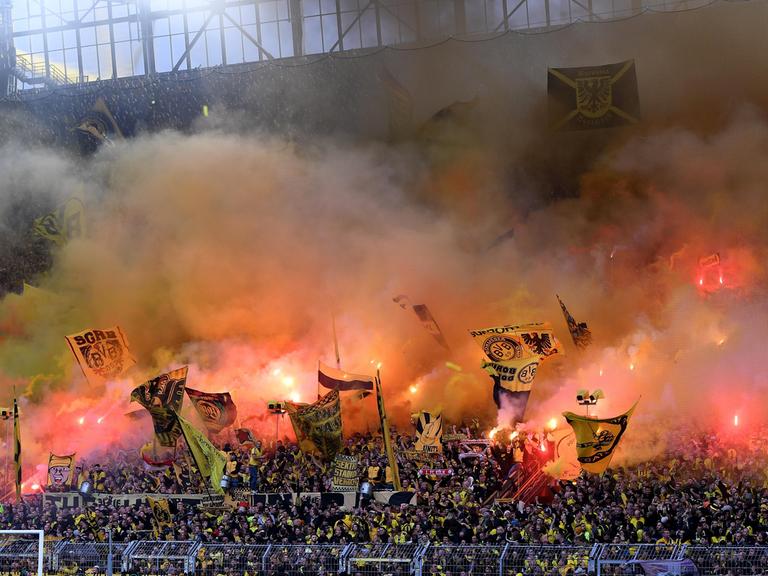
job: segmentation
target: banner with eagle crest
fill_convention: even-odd
[[[547,82],[549,121],[551,130],[568,131],[606,128],[624,125],[637,124],[640,118],[640,109],[636,73],[634,59],[624,62],[606,65],[572,68],[549,68]]]
[[[174,447],[178,438],[182,433],[176,414],[180,411],[182,405],[188,370],[187,366],[160,375],[144,383],[133,390],[131,394],[131,401],[136,401],[147,409],[152,417],[155,434],[160,445],[166,447]]]
[[[228,392],[220,393],[209,393],[191,389],[187,387],[186,392],[197,412],[201,418],[207,430],[212,433],[219,433],[225,428],[230,426],[236,421],[237,415],[237,408]]]
[[[592,473],[599,474],[605,471],[609,465],[615,451],[627,428],[629,420],[637,404],[637,401],[628,411],[616,417],[603,419],[592,418],[575,414],[567,411],[563,415],[575,433],[577,458],[583,470]]]
[[[483,350],[489,361],[496,363],[502,363],[513,360],[538,357],[544,359],[560,354],[565,354],[560,342],[554,334],[550,325],[545,323],[531,323],[522,325],[508,325],[477,330],[470,330],[470,334]]]
[[[131,354],[127,341],[119,326],[115,326],[107,329],[90,329],[65,337],[70,348],[89,383],[93,385],[100,385],[121,375],[137,362]]]

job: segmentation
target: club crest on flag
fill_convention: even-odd
[[[186,392],[199,415],[210,432],[217,433],[234,423],[237,417],[237,408],[228,392],[220,393],[212,393],[202,392],[194,389],[186,388]]]
[[[99,384],[119,376],[136,363],[136,361],[131,354],[126,339],[119,326],[115,326],[104,330],[89,329],[77,334],[66,336],[67,341],[87,380],[93,384]]]
[[[160,375],[144,383],[133,390],[131,394],[131,401],[136,401],[147,409],[152,417],[156,436],[161,446],[174,447],[181,432],[176,414],[181,408],[187,376],[188,366]]]
[[[591,473],[602,473],[609,465],[614,453],[626,430],[631,416],[636,406],[636,403],[625,413],[612,418],[600,419],[581,416],[568,411],[563,414],[566,420],[573,429],[576,439],[576,449],[578,461],[584,470]]]

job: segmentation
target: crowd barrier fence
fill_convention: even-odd
[[[202,576],[232,575],[265,576],[293,576],[343,574],[358,576],[519,576],[558,574],[606,576],[634,576],[662,571],[668,574],[710,576],[731,574],[750,576],[765,574],[768,566],[768,546],[732,546],[596,544],[589,546],[523,545],[513,544],[500,545],[388,544],[384,543],[304,545],[294,544],[217,544],[194,541],[168,541],[141,540],[126,543],[76,542],[45,542],[45,568],[48,575],[87,574],[95,576],[108,575],[110,565],[114,575],[139,574],[145,576],[172,574]],[[11,539],[0,541],[0,572],[13,573],[25,566],[31,567],[36,557],[35,546],[29,541]]]

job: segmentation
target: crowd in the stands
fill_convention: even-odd
[[[171,522],[157,524],[147,501],[140,498],[134,506],[119,506],[93,497],[83,508],[57,507],[50,498],[27,498],[23,504],[6,503],[0,515],[0,529],[43,528],[47,535],[78,541],[99,541],[110,527],[114,541],[154,538],[227,543],[349,543],[356,542],[484,544],[488,543],[589,544],[597,542],[636,543],[683,543],[740,545],[766,544],[768,525],[768,461],[765,442],[754,441],[733,447],[714,435],[681,436],[652,461],[629,467],[613,467],[602,475],[583,475],[575,480],[555,482],[553,493],[534,503],[494,502],[493,496],[502,484],[502,475],[519,457],[509,444],[467,445],[461,440],[446,442],[443,454],[427,464],[413,457],[412,438],[398,437],[402,490],[415,494],[404,503],[395,505],[358,495],[355,509],[343,509],[331,501],[322,501],[315,494],[248,504],[242,493],[233,496],[234,507],[199,507],[170,498]],[[249,486],[248,468],[258,470],[257,492],[325,492],[331,490],[332,466],[302,453],[292,444],[279,444],[275,447],[246,446],[232,452],[240,456],[243,486]],[[100,462],[87,462],[77,481],[89,480],[95,492],[151,492],[163,495],[202,490],[196,470],[186,465],[151,471],[124,455]],[[369,435],[348,439],[344,452],[358,457],[360,480],[392,491],[382,438]]]

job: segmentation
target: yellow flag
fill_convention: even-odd
[[[327,460],[331,460],[343,448],[341,409],[339,398],[339,391],[336,389],[312,404],[285,403],[300,449],[304,452],[314,454],[322,457]]]
[[[481,367],[496,379],[501,387],[511,392],[530,392],[540,363],[540,356],[531,356],[529,357],[521,358],[498,362],[491,362],[483,361]]]
[[[592,473],[603,473],[609,465],[614,452],[626,430],[628,423],[637,403],[626,412],[616,417],[604,419],[599,419],[582,416],[567,411],[563,414],[566,420],[573,428],[576,438],[576,444],[577,458],[583,470]]]
[[[421,411],[416,422],[417,436],[414,448],[417,451],[431,453],[442,453],[442,415],[434,415],[428,412]]]
[[[192,454],[201,474],[204,478],[209,479],[214,490],[220,493],[223,493],[220,483],[227,460],[225,453],[217,449],[207,438],[204,434],[199,431],[181,416],[177,415],[185,440]]]
[[[148,496],[147,500],[151,508],[154,521],[154,530],[155,538],[159,538],[165,529],[173,527],[173,523],[168,500],[166,499],[155,499]]]
[[[85,236],[86,232],[86,224],[84,204],[78,197],[72,197],[58,207],[52,212],[36,219],[33,224],[33,229],[36,234],[61,246],[73,239]]]
[[[76,334],[66,336],[67,343],[90,384],[99,385],[107,381],[118,377],[135,364],[136,362],[129,349],[127,339],[118,325],[105,329],[88,329]]]
[[[477,330],[470,330],[470,334],[482,349],[491,362],[505,362],[513,360],[537,357],[542,359],[564,353],[563,347],[553,332],[552,328],[547,323],[535,323],[531,324],[500,326]]]

